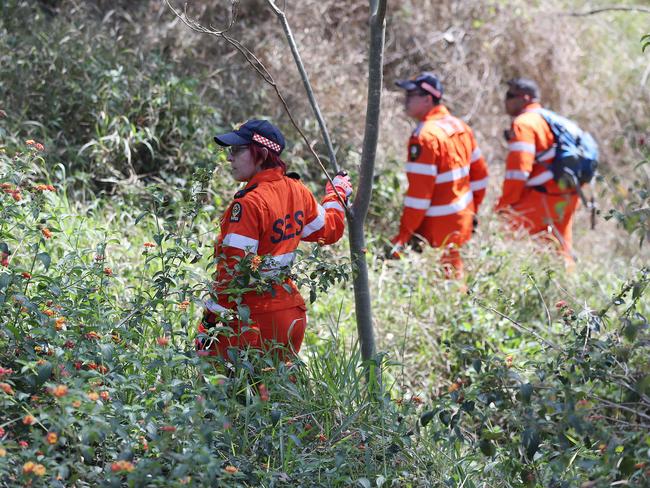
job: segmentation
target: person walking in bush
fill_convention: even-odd
[[[513,118],[510,130],[506,132],[509,152],[506,158],[506,168],[502,194],[495,208],[497,212],[507,214],[510,226],[514,228],[524,228],[532,235],[540,235],[556,242],[569,263],[574,262],[571,254],[573,217],[578,205],[578,197],[575,189],[561,187],[554,179],[550,166],[555,157],[555,139],[550,126],[538,111],[542,107],[540,103],[540,91],[536,81],[524,78],[517,78],[508,81],[508,87],[505,97],[505,111]]]
[[[398,258],[405,247],[416,236],[424,238],[432,247],[443,248],[441,261],[447,277],[463,278],[463,262],[458,248],[470,239],[479,207],[484,198],[488,180],[488,169],[471,129],[466,123],[451,115],[448,109],[440,103],[443,93],[442,84],[434,74],[426,72],[414,79],[397,81],[396,85],[406,90],[405,109],[408,116],[419,121],[408,142],[408,157],[406,167],[408,185],[398,234],[392,239],[391,257]]]
[[[296,353],[300,350],[306,328],[306,310],[304,301],[295,285],[287,274],[295,257],[295,252],[301,240],[328,245],[339,240],[343,234],[345,226],[344,205],[352,192],[351,179],[342,171],[326,187],[326,194],[320,205],[296,174],[286,174],[286,164],[280,157],[286,142],[279,129],[266,120],[250,120],[234,131],[214,137],[217,144],[228,148],[232,176],[237,181],[246,183],[245,187],[237,192],[221,220],[220,234],[215,244],[216,271],[212,297],[207,303],[199,328],[198,349],[227,358],[229,348],[254,348],[267,349],[274,344],[279,344]]]

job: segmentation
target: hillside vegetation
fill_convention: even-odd
[[[226,43],[188,31],[161,1],[4,1],[0,7],[0,481],[0,486],[204,486],[591,487],[650,486],[650,347],[648,281],[650,118],[648,114],[650,59],[640,51],[648,15],[619,11],[577,18],[564,13],[595,8],[592,3],[500,1],[392,1],[388,17],[382,122],[373,201],[367,229],[375,330],[380,353],[372,364],[360,365],[346,241],[330,248],[305,245],[293,273],[310,303],[308,333],[300,357],[285,362],[250,351],[229,367],[195,353],[194,339],[213,265],[211,255],[219,218],[236,190],[224,156],[212,142],[212,135],[253,116],[266,116],[282,127],[288,141],[286,161],[319,196],[326,181],[270,89]],[[410,123],[402,113],[402,96],[392,82],[426,69],[440,73],[450,109],[470,123],[490,164],[491,180],[478,231],[465,249],[468,291],[441,276],[436,249],[412,252],[399,262],[382,260],[384,245],[396,230],[405,186],[402,165]],[[500,190],[506,146],[500,133],[509,124],[501,105],[506,80],[519,74],[539,79],[545,104],[573,118],[595,135],[603,152],[602,175],[596,187],[601,214],[593,232],[585,209],[575,216],[577,266],[570,271],[546,245],[525,235],[510,235],[491,211]],[[286,9],[342,163],[355,177],[360,154],[366,95],[367,3],[306,0]],[[262,0],[242,1],[230,34],[258,55],[274,76],[300,126],[325,160],[325,151],[279,25]],[[188,11],[207,25],[227,26],[231,15],[230,2],[192,1]]]

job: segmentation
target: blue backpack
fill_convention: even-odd
[[[555,155],[549,169],[553,174],[553,178],[557,183],[566,188],[579,188],[582,184],[590,183],[594,178],[598,164],[598,147],[592,136],[578,127],[574,122],[549,110],[540,108],[533,110],[543,117],[550,127],[556,141]]]

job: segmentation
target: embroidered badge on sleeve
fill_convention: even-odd
[[[230,222],[239,222],[241,218],[243,211],[243,209],[241,203],[237,202],[235,202],[232,207],[230,217]]]
[[[409,160],[412,161],[416,161],[419,157],[421,153],[421,146],[418,144],[411,144],[409,147]]]

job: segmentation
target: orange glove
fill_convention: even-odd
[[[339,171],[336,176],[332,179],[332,183],[328,182],[326,186],[326,194],[332,194],[337,193],[343,197],[347,201],[353,191],[352,183],[346,171]]]

